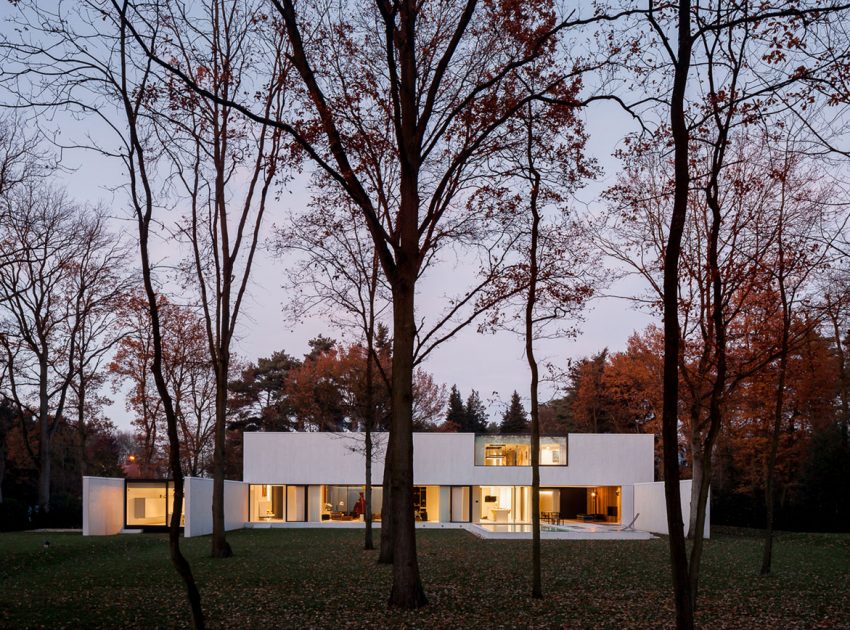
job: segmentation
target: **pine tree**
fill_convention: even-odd
[[[445,419],[447,424],[452,423],[457,431],[463,431],[462,427],[466,425],[466,407],[465,407],[459,391],[455,385],[453,385],[450,394],[448,402],[448,407]]]
[[[522,404],[518,393],[514,391],[508,408],[502,418],[500,428],[500,432],[504,434],[515,434],[528,432],[529,427],[528,416]]]
[[[336,341],[333,339],[319,334],[318,336],[308,341],[310,352],[305,355],[305,360],[314,360],[323,355],[331,351],[336,345]]]
[[[479,433],[484,433],[487,431],[488,419],[487,411],[476,389],[472,391],[466,402],[466,406],[465,422],[460,431]]]

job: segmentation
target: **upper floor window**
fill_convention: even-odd
[[[531,435],[477,435],[475,439],[475,466],[531,466]],[[548,466],[567,465],[567,436],[540,436],[540,465]]]

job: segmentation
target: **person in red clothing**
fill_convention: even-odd
[[[355,504],[353,512],[355,517],[362,517],[365,513],[365,507],[366,505],[363,491],[359,493],[359,498],[356,504]]]

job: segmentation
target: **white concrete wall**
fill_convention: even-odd
[[[187,477],[185,481],[185,513],[184,534],[186,538],[210,534],[212,533],[212,506],[213,480],[209,478],[201,478]],[[248,520],[248,485],[242,482],[225,480],[224,489],[224,502],[225,530],[241,529]]]
[[[241,481],[225,480],[224,489],[225,530],[241,529],[249,519],[248,512],[248,496],[249,486]]]
[[[118,534],[123,529],[124,517],[124,479],[83,476],[83,536]]]
[[[212,532],[212,522],[211,507],[213,488],[213,479],[187,477],[184,484],[184,510],[185,514],[184,523],[184,537],[190,537],[204,535]]]
[[[664,481],[651,483],[640,483],[634,485],[634,511],[640,515],[634,525],[636,529],[662,534],[668,534],[667,514],[664,487]],[[682,505],[682,514],[686,536],[689,528],[691,488],[692,480],[681,480],[680,485],[680,494]],[[705,538],[710,538],[710,494],[709,496],[704,533]]]
[[[620,503],[621,513],[619,516],[620,522],[624,526],[631,522],[635,514],[635,493],[633,485],[625,485],[621,487]]]
[[[363,434],[355,433],[258,432],[244,434],[244,482],[256,484],[363,484],[365,479],[365,457],[363,453]],[[654,437],[650,435],[628,434],[569,434],[568,439],[568,466],[541,466],[541,485],[565,486],[622,485],[652,481],[654,477]],[[490,467],[474,465],[474,433],[415,433],[414,438],[414,482],[418,485],[531,485],[531,467]],[[377,434],[372,476],[375,483],[379,483],[383,473],[383,463],[386,434]]]

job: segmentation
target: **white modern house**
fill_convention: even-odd
[[[258,432],[244,434],[243,481],[226,483],[226,519],[228,528],[357,525],[365,511],[365,472],[364,435],[359,433]],[[628,524],[646,532],[667,533],[663,483],[654,481],[654,436],[634,434],[570,434],[566,436],[543,436],[540,443],[541,517],[550,524],[593,523],[597,531],[614,530]],[[414,433],[414,509],[416,521],[433,526],[472,526],[493,532],[531,523],[531,452],[529,435],[478,435],[470,433]],[[167,481],[110,479],[86,477],[84,481],[84,535],[109,534],[130,530],[164,528],[170,507],[170,487]],[[185,536],[211,533],[211,479],[188,478],[183,519]],[[383,465],[386,434],[377,433],[374,440],[372,513],[377,524],[381,519]],[[681,490],[686,524],[691,481],[683,481]]]

